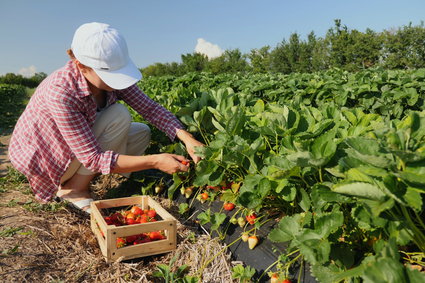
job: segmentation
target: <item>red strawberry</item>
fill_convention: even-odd
[[[230,202],[225,202],[223,206],[224,210],[228,211],[232,211],[235,207],[235,206],[234,204]]]
[[[113,224],[113,221],[112,221],[110,216],[105,216],[107,217],[104,217],[106,224],[109,225]]]
[[[150,209],[147,213],[148,217],[153,218],[156,216],[156,211],[154,209]]]
[[[132,214],[136,216],[143,214],[143,210],[139,207],[137,206],[133,206],[130,211],[131,211]]]
[[[145,237],[147,238],[139,239],[133,242],[133,245],[141,244],[144,243],[151,242],[151,239],[149,237]]]
[[[181,161],[181,165],[182,164],[186,166],[188,166],[190,162],[188,160],[185,160]]]
[[[254,249],[254,248],[258,243],[258,239],[256,235],[251,235],[253,236],[249,236],[248,241],[249,249]]]
[[[112,214],[110,217],[110,219],[114,225],[119,226],[125,223],[125,221],[124,216],[120,213],[117,212],[117,213]]]
[[[129,244],[131,244],[135,242],[135,241],[139,239],[139,236],[137,235],[133,235],[131,236],[127,236],[126,238],[126,242]]]
[[[246,219],[249,224],[254,224],[256,220],[257,217],[255,213],[253,213],[251,214],[246,216]]]
[[[154,232],[149,232],[148,235],[151,240],[160,240],[165,238],[165,236],[159,231],[152,231]]]
[[[139,223],[145,223],[149,222],[149,219],[147,214],[145,214],[141,215],[141,216],[137,218]]]
[[[118,237],[116,240],[116,244],[117,248],[121,248],[125,246],[126,244],[126,240],[123,238]]]
[[[208,193],[205,192],[201,194],[201,199],[203,200],[207,200],[209,196]]]

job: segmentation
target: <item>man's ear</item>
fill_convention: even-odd
[[[76,59],[74,59],[74,61],[78,69],[83,73],[87,72],[87,69],[90,68],[86,66]]]

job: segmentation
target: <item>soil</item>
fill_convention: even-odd
[[[202,277],[202,282],[236,282],[231,276],[233,266],[242,262],[233,262],[230,255],[224,245],[217,240],[199,232],[196,228],[178,224],[177,231],[177,250],[169,253],[127,261],[111,263],[106,263],[101,253],[96,239],[90,228],[89,219],[84,219],[75,214],[64,205],[56,204],[42,205],[35,200],[27,183],[23,182],[5,186],[0,186],[0,282],[158,282],[164,282],[153,276],[153,272],[157,270],[157,264],[171,265],[172,272],[185,263],[189,266],[187,275]],[[1,164],[0,178],[8,173],[7,146],[10,136],[3,136],[0,140],[2,144],[0,155]],[[119,181],[112,176],[93,184],[92,190],[100,197],[99,192],[111,186],[119,185]],[[177,218],[178,208],[167,199],[156,198],[167,210]]]

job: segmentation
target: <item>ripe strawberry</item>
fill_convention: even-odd
[[[257,217],[255,213],[253,213],[251,214],[246,216],[246,219],[248,223],[252,225],[253,224],[255,223]]]
[[[156,215],[156,211],[154,209],[150,209],[147,213],[147,216],[151,218],[154,218]]]
[[[126,218],[126,220],[125,220],[127,225],[130,225],[137,224],[137,223],[136,219],[132,218]]]
[[[235,206],[234,204],[230,202],[225,202],[223,206],[224,210],[228,211],[232,211],[235,207]]]
[[[107,225],[112,225],[113,223],[113,221],[112,221],[110,216],[105,216],[104,219]]]
[[[201,194],[201,198],[204,200],[207,200],[209,196],[208,193],[205,192]]]
[[[117,212],[113,214],[110,217],[110,219],[113,225],[120,226],[124,224],[125,223],[125,219],[123,215],[121,213]]]
[[[240,227],[243,227],[246,223],[245,219],[243,217],[239,217],[237,220],[238,223]]]
[[[143,214],[143,210],[139,207],[137,206],[133,206],[130,211],[131,211],[132,214],[136,216]]]
[[[131,212],[129,212],[128,214],[127,212],[126,219],[136,219],[136,215]]]
[[[248,241],[249,249],[254,249],[254,248],[258,243],[258,239],[256,235],[251,235],[253,236],[249,236]]]
[[[289,279],[285,279],[281,282],[284,283],[291,283],[291,280]]]
[[[183,160],[182,162],[181,160],[181,164],[185,165],[186,166],[187,166],[191,163],[187,160]]]
[[[149,218],[147,214],[145,214],[141,215],[141,216],[137,218],[139,224],[140,223],[145,223],[149,222]]]
[[[150,242],[153,241],[148,237],[144,237],[146,238],[137,239],[137,240],[133,242],[133,246],[134,245]]]
[[[137,235],[131,235],[133,236],[128,236],[125,238],[127,243],[130,244],[134,243],[138,238],[139,240],[139,236]]]
[[[165,236],[159,231],[152,231],[154,232],[149,232],[148,235],[151,240],[160,240],[165,238]]]
[[[116,244],[117,248],[120,248],[125,246],[126,244],[126,240],[123,238],[118,237],[116,240]]]
[[[242,233],[241,238],[243,242],[247,242],[249,238],[249,237],[248,233]]]

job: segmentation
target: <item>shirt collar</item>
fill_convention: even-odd
[[[77,96],[81,97],[85,97],[91,95],[91,93],[87,81],[75,64],[72,60],[68,61],[68,62],[66,67],[70,70],[75,80],[76,86],[77,91],[76,92]]]

